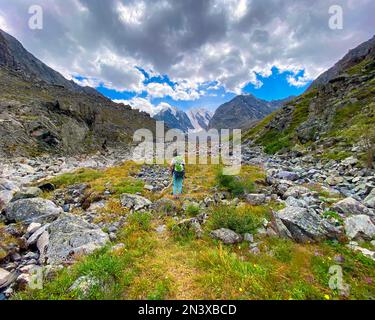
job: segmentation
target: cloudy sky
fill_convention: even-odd
[[[185,109],[193,107],[205,107],[213,109],[240,93],[251,93],[268,101],[302,93],[313,79],[343,56],[347,51],[373,36],[375,28],[375,0],[163,0],[0,0],[0,27],[20,40],[29,51],[65,76],[83,84],[93,86],[112,99],[125,101],[136,107],[153,112],[168,104]],[[340,5],[343,10],[343,28],[338,30],[329,29],[330,5]],[[39,5],[43,10],[43,28],[38,30],[29,29],[30,5]]]

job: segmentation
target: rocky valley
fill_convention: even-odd
[[[269,103],[251,96],[240,96],[219,108],[213,117],[201,110],[188,115],[169,109],[159,117],[170,120],[169,125],[186,129],[246,127],[245,138],[242,142],[241,173],[235,176],[224,175],[221,164],[187,164],[183,195],[178,198],[172,197],[170,185],[171,178],[168,165],[140,164],[132,161],[132,135],[139,127],[154,130],[155,120],[147,114],[113,102],[93,89],[81,87],[67,80],[27,52],[17,40],[0,30],[0,299],[255,299],[368,299],[375,300],[375,252],[374,85],[374,38],[354,49],[337,64],[316,80],[304,94],[290,99]],[[343,278],[332,284],[333,270],[340,270]],[[176,123],[179,114],[183,121]]]

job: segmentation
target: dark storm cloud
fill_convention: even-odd
[[[273,64],[284,70],[306,69],[307,78],[312,78],[335,62],[351,48],[371,37],[375,26],[372,14],[375,10],[375,1],[369,0],[267,0],[151,0],[147,1],[93,0],[36,0],[32,3],[41,5],[44,10],[44,28],[40,31],[30,30],[27,24],[30,1],[24,0],[12,1],[0,0],[0,25],[23,42],[27,49],[46,62],[66,75],[79,74],[117,89],[142,90],[144,75],[134,67],[139,66],[159,74],[167,74],[175,81],[188,83],[195,87],[197,83],[217,80],[229,90],[239,92],[242,86],[250,81],[259,85],[253,71],[268,75]],[[344,30],[332,30],[328,28],[328,9],[331,4],[340,4],[344,10]]]

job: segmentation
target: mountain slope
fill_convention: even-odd
[[[192,125],[196,131],[207,130],[208,130],[209,124],[210,121],[213,115],[213,113],[209,111],[202,108],[199,108],[195,109],[191,109],[187,112],[187,116],[188,116],[190,120]]]
[[[375,36],[369,40],[361,44],[357,47],[351,50],[339,61],[332,67],[318,77],[310,86],[309,90],[327,84],[331,80],[341,74],[346,70],[352,67],[358,63],[366,59],[366,57],[374,55],[375,45]]]
[[[286,100],[278,100],[270,102],[257,98],[250,94],[246,95],[240,95],[228,102],[220,106],[216,111],[209,124],[209,127],[218,129],[227,128],[231,129],[238,128],[247,128],[256,122],[260,120],[283,105]]]
[[[363,157],[368,157],[367,161],[372,162],[370,150],[375,145],[375,42],[373,37],[371,40],[351,51],[337,64],[315,81],[309,91],[290,102],[280,110],[272,114],[247,133],[247,138],[265,146],[265,150],[270,153],[304,148],[308,151],[312,151],[319,156],[334,159],[344,158],[352,154]]]
[[[19,42],[1,30],[0,38],[0,156],[4,157],[37,155],[43,153],[78,153],[96,151],[107,147],[127,147],[132,140],[132,136],[135,130],[145,127],[155,131],[155,122],[147,114],[132,110],[129,106],[119,105],[104,97],[92,88],[83,88],[72,82],[67,80],[26,51]]]
[[[62,86],[72,91],[99,95],[101,94],[94,89],[89,87],[82,87],[75,83],[64,78],[61,74],[49,67],[27,51],[25,49],[19,41],[10,35],[0,29],[0,66],[7,67],[13,70],[16,70],[23,73],[24,77],[34,77],[44,81],[49,84],[54,85]]]

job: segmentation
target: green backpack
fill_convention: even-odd
[[[185,176],[184,175],[184,170],[183,159],[179,156],[175,158],[174,163],[174,171],[176,175],[176,176],[181,177]]]

